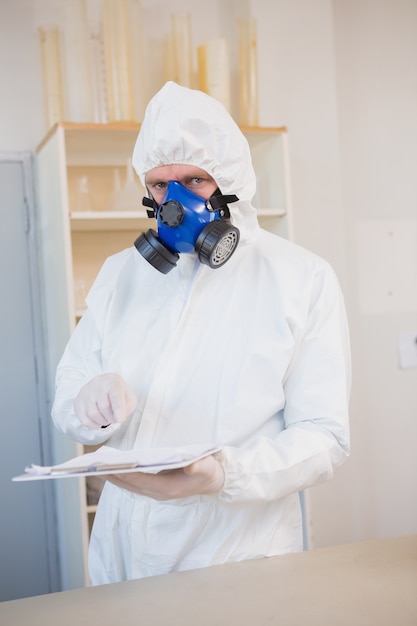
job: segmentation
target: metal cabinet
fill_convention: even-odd
[[[0,602],[59,590],[58,562],[54,523],[54,499],[53,486],[45,483],[14,483],[10,480],[14,475],[21,474],[25,466],[31,462],[49,464],[49,417],[46,405],[44,367],[37,265],[37,251],[34,229],[35,214],[31,155],[27,153],[0,153],[0,205],[1,217],[0,240],[0,270],[1,298],[0,321],[0,394],[2,403],[0,449],[0,484],[1,502],[0,525]]]

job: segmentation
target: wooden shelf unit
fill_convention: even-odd
[[[48,376],[48,401],[52,406],[56,366],[83,310],[83,296],[87,292],[104,260],[110,255],[132,245],[139,233],[153,224],[140,204],[131,211],[118,212],[110,210],[114,181],[114,171],[118,170],[123,185],[127,161],[132,153],[140,125],[127,123],[113,124],[91,124],[59,123],[53,127],[38,147],[36,157],[38,192],[38,229],[43,289],[42,293]],[[262,226],[284,237],[292,238],[287,132],[285,127],[275,128],[242,128],[250,145],[258,186],[254,204],[259,207],[259,219]],[[88,584],[87,561],[88,540],[95,508],[87,503],[86,481],[81,479],[56,481],[58,505],[57,519],[60,542],[62,578],[66,587],[78,587]],[[54,463],[61,462],[84,451],[82,446],[61,435],[53,428]],[[91,211],[77,211],[77,181],[83,176],[88,177]]]

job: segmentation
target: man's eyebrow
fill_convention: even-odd
[[[146,175],[145,180],[146,184],[150,185],[155,184],[160,182],[164,182],[165,181],[161,180],[161,177],[150,176],[149,179]]]

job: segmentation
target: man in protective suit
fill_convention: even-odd
[[[299,491],[330,478],[349,453],[348,402],[350,379],[349,341],[343,299],[335,274],[324,260],[288,241],[260,228],[252,201],[255,191],[255,177],[247,141],[222,105],[205,94],[169,82],[150,100],[133,154],[133,165],[148,191],[147,207],[158,226],[141,234],[133,246],[106,260],[86,299],[88,307],[69,342],[57,370],[53,420],[60,430],[83,444],[106,444],[120,449],[174,447],[195,444],[219,444],[222,450],[187,467],[154,475],[139,472],[108,476],[99,503],[90,540],[89,567],[92,584],[101,584],[302,550],[302,521]]]

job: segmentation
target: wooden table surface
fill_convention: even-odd
[[[45,595],[0,603],[0,626],[128,626],[132,625],[161,626],[262,626],[267,625],[294,626],[417,626],[417,535],[357,543],[293,554],[232,564],[138,580]]]

